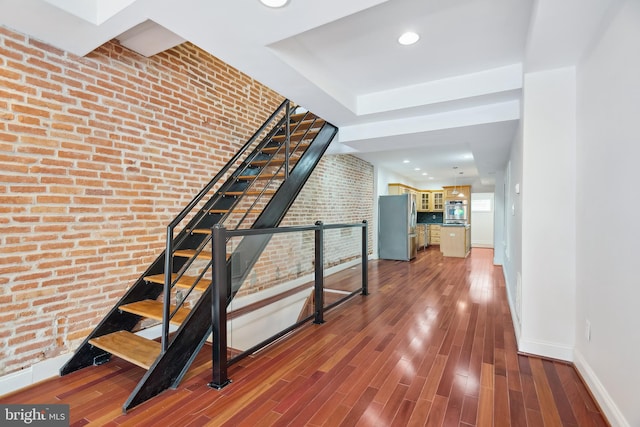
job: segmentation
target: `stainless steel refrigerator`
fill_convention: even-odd
[[[408,261],[416,256],[417,252],[417,237],[416,228],[417,214],[416,199],[415,195],[409,194],[397,195],[379,196],[378,219],[378,254],[380,259],[399,260]]]

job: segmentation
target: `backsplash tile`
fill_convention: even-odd
[[[417,215],[417,222],[420,223],[436,223],[440,224],[443,223],[443,213],[441,212],[418,212]]]

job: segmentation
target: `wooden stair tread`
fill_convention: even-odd
[[[113,333],[90,339],[89,343],[116,356],[128,361],[148,370],[153,364],[161,352],[161,344],[155,341],[146,339],[130,332],[126,331],[118,331]]]
[[[310,134],[314,134],[319,132],[321,126],[316,126],[318,127],[308,127],[303,129],[299,129],[294,132],[290,133],[290,138],[296,138],[302,136],[309,136]],[[275,135],[274,134],[273,138],[286,138],[286,134],[284,133],[279,133]]]
[[[301,120],[306,116],[310,119],[314,117],[316,117],[307,112],[301,112],[303,113],[298,113],[290,114],[290,121],[295,122],[297,122]]]
[[[195,256],[196,252],[194,249],[186,249],[182,250],[177,250],[174,252],[174,256],[180,256],[182,257],[191,258]],[[205,259],[212,259],[212,254],[208,251],[202,251],[198,254],[198,258]]]
[[[180,256],[188,258],[192,258],[195,255],[196,251],[192,249],[187,249],[183,250],[178,250],[174,252],[174,256]],[[198,258],[211,260],[212,256],[211,252],[207,251],[208,252],[202,251],[198,256]],[[209,233],[211,233],[211,229],[197,229],[200,230],[205,230]],[[231,254],[227,253],[227,260],[230,258]],[[197,232],[194,229],[193,232]]]
[[[209,212],[210,213],[222,214],[230,212],[237,214],[256,213],[260,214],[263,211],[258,209],[244,210],[239,210],[219,209],[213,209],[209,210]]]
[[[318,134],[319,130],[314,128],[308,131],[297,132],[290,134],[290,141],[299,140],[300,138],[307,139],[312,139]],[[270,140],[280,142],[286,140],[286,135],[274,135]]]
[[[274,195],[276,192],[276,190],[269,190],[261,191],[257,190],[254,190],[245,192],[241,191],[229,191],[224,193],[225,195],[234,196],[240,196],[244,195],[251,196],[258,196],[263,195],[265,196],[270,195]]]
[[[205,228],[203,229],[194,229],[189,231],[194,234],[202,234],[209,235],[212,233],[211,229],[207,229]],[[230,255],[231,254],[227,253],[227,259],[229,259]]]
[[[238,180],[253,180],[257,179],[262,180],[268,180],[274,178],[284,178],[284,173],[279,173],[275,175],[271,174],[251,175],[242,175],[237,177]]]
[[[284,149],[281,145],[277,145],[279,146],[266,147],[261,150],[263,153],[267,153],[268,154],[273,153],[279,150],[280,149],[284,154]],[[295,153],[300,153],[310,145],[310,142],[302,142],[299,144],[296,145],[298,146],[291,147],[291,150],[295,149]]]
[[[317,126],[321,126],[325,124],[325,120],[318,118],[314,116],[310,116],[302,120],[298,120],[290,123],[289,127],[300,129],[306,129],[314,125]]]
[[[259,160],[253,161],[249,164],[252,166],[259,166],[257,167],[264,166],[280,166],[284,164],[284,160],[278,159],[274,159],[270,160]],[[294,164],[300,159],[298,158],[290,158],[289,163],[290,164]]]
[[[184,275],[177,281],[176,286],[183,288],[189,289],[198,278],[194,276],[188,276]],[[165,277],[164,274],[159,274],[155,275],[147,276],[144,279],[149,282],[160,284],[164,284]],[[203,291],[207,289],[211,283],[211,281],[205,279],[201,279],[196,285],[194,289],[199,291]],[[173,273],[171,276],[171,281],[173,282],[176,280],[177,274]]]
[[[120,306],[118,309],[144,317],[162,321],[163,316],[163,303],[155,300],[143,300]],[[170,323],[178,325],[182,324],[190,312],[190,309],[183,307],[178,310],[170,321]],[[170,312],[174,311],[176,307],[175,305],[170,305]]]

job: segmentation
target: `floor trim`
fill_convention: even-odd
[[[631,425],[626,419],[595,373],[581,353],[577,350],[574,350],[574,367],[589,392],[591,393],[594,400],[599,406],[602,414],[607,418],[611,425],[623,427],[631,427]]]

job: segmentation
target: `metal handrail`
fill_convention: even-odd
[[[281,112],[283,108],[288,112],[290,102],[287,98],[281,104],[260,127],[253,135],[227,163],[167,226],[165,257],[164,270],[165,277],[163,289],[164,294],[163,303],[163,313],[161,343],[161,349],[164,354],[169,345],[169,326],[172,315],[170,308],[171,297],[170,292],[185,271],[181,269],[174,282],[171,278],[173,267],[174,239],[174,230],[193,210],[221,179],[231,170],[232,166],[236,164],[257,139],[272,123]],[[198,248],[201,251],[203,247]],[[203,208],[200,213],[204,212]]]
[[[229,365],[270,344],[313,318],[316,324],[324,323],[323,312],[327,309],[334,307],[359,293],[364,296],[368,295],[368,226],[367,221],[350,224],[330,224],[326,225],[319,221],[315,225],[282,227],[257,229],[243,229],[227,230],[218,223],[212,229],[213,286],[212,299],[212,322],[211,329],[214,335],[213,342],[212,380],[209,386],[213,388],[220,389],[231,383],[226,373]],[[227,291],[226,245],[230,237],[267,235],[298,232],[315,231],[315,313],[303,319],[243,352],[231,359],[227,358],[227,305],[229,296]],[[362,228],[361,248],[362,254],[362,284],[360,289],[352,292],[340,300],[324,308],[322,299],[324,284],[323,234],[326,229]]]
[[[284,168],[284,180],[288,179],[289,172],[289,159],[298,149],[318,120],[318,118],[314,116],[312,125],[306,129],[299,141],[295,145],[292,152],[290,146],[290,126],[286,125],[285,152],[285,162],[279,167],[277,169],[272,178],[270,178],[259,195],[255,199],[247,211],[238,222],[235,228],[238,229],[258,202],[270,184],[274,182],[278,173]],[[280,146],[267,162],[263,168],[258,174],[257,177],[261,176],[274,159],[280,152],[282,150],[282,146]],[[303,117],[296,125],[293,130],[294,134],[305,119],[309,113],[307,112]],[[288,110],[286,114],[287,122],[289,122],[290,113]],[[247,187],[243,192],[243,197],[246,191],[251,187]],[[225,215],[229,215],[232,212],[229,212]]]

